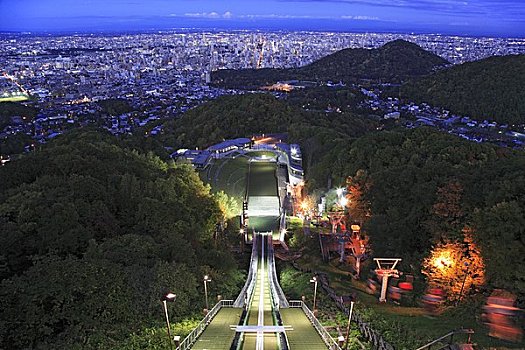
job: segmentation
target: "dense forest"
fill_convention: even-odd
[[[365,222],[364,228],[369,234],[374,256],[398,256],[403,258],[402,266],[405,271],[418,275],[423,259],[428,256],[431,249],[445,242],[456,242],[465,243],[465,231],[469,232],[484,258],[486,285],[492,288],[504,288],[525,297],[525,276],[522,269],[517,269],[509,262],[522,261],[525,244],[524,224],[525,220],[525,154],[521,151],[515,151],[485,144],[477,144],[429,129],[422,128],[413,130],[389,131],[367,135],[355,141],[345,150],[328,156],[322,163],[322,168],[327,168],[327,174],[339,178],[342,184],[344,177],[350,177],[352,186],[358,194],[351,206],[351,213]]]
[[[230,253],[220,245],[214,246],[212,235],[223,214],[217,201],[190,166],[163,162],[158,157],[124,149],[116,139],[99,131],[70,132],[42,149],[0,168],[0,349],[86,349],[133,348],[129,343],[134,338],[134,348],[156,348],[151,334],[143,335],[144,329],[164,329],[160,297],[169,290],[177,295],[176,304],[170,304],[170,314],[174,322],[199,313],[203,306],[202,276],[207,273],[214,279],[209,295],[219,292],[226,297],[235,297],[244,279]],[[161,338],[159,348],[165,347],[165,339]]]
[[[374,255],[399,256],[403,258],[403,269],[424,279],[419,272],[423,261],[433,247],[443,242],[464,240],[464,231],[469,231],[485,257],[487,287],[505,288],[525,297],[525,283],[522,271],[509,265],[508,261],[521,261],[525,242],[522,223],[525,223],[525,156],[523,152],[490,145],[473,143],[435,130],[424,128],[411,130],[399,129],[377,132],[377,122],[365,117],[349,113],[325,113],[301,111],[284,101],[278,100],[270,95],[257,94],[225,97],[192,110],[179,122],[174,122],[162,137],[179,145],[197,144],[202,147],[225,138],[250,135],[254,133],[288,132],[289,141],[301,143],[309,190],[325,189],[328,183],[344,185],[348,177],[362,192],[351,211],[355,217],[366,222],[364,228],[369,233]],[[206,125],[197,129],[192,125]]]
[[[466,115],[478,120],[492,120],[502,124],[525,124],[525,91],[522,86],[525,79],[525,55],[513,55],[509,56],[496,56],[473,62],[466,63],[443,70],[424,78],[410,82],[401,87],[401,97],[446,108],[457,114]]]
[[[166,161],[143,149],[164,151],[163,147],[205,147],[224,139],[266,133],[287,133],[289,141],[301,144],[309,191],[347,184],[356,190],[349,213],[363,222],[363,229],[369,235],[374,255],[403,257],[402,269],[424,281],[419,269],[433,248],[447,242],[459,242],[468,246],[466,231],[484,256],[486,288],[504,288],[525,298],[525,271],[508,262],[522,263],[525,244],[525,154],[521,151],[474,143],[430,129],[395,129],[378,131],[385,126],[372,116],[357,114],[354,107],[360,100],[359,94],[350,89],[321,89],[291,93],[285,100],[267,94],[251,94],[223,97],[190,110],[180,118],[166,122],[158,136],[117,139],[99,131],[86,130],[70,132],[0,169],[0,349],[44,349],[155,348],[152,335],[163,326],[159,297],[169,290],[178,295],[176,304],[170,304],[170,314],[175,322],[198,313],[203,306],[201,277],[206,273],[212,276],[210,295],[235,296],[245,277],[224,244],[213,240],[217,222],[224,220],[224,197],[212,195],[190,166]],[[330,101],[345,107],[340,111],[328,112]]]
[[[231,88],[245,88],[256,89],[262,86],[270,85],[278,81],[296,80],[344,82],[348,83],[369,80],[381,82],[399,83],[412,77],[426,75],[438,68],[449,64],[446,60],[434,54],[424,50],[417,45],[403,40],[394,40],[377,49],[345,49],[325,57],[311,64],[299,68],[287,69],[268,69],[220,70],[212,73],[212,80],[214,85]]]
[[[306,136],[303,132],[315,129],[314,133],[329,132],[334,139],[340,135],[356,137],[373,130],[377,127],[377,123],[351,113],[306,112],[297,105],[299,100],[304,102],[304,96],[291,103],[280,100],[269,94],[261,93],[220,97],[215,101],[202,105],[187,112],[179,119],[171,120],[163,125],[163,134],[157,138],[164,146],[179,147],[196,147],[203,148],[228,138],[247,137],[251,135],[267,133],[289,133],[294,140],[301,140]],[[347,96],[349,103],[355,103],[352,99],[356,96]]]

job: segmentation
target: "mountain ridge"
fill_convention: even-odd
[[[516,124],[525,123],[525,89],[523,89],[525,78],[525,55],[509,55],[505,56],[494,56],[476,61],[460,64],[435,73],[415,81],[408,82],[401,87],[400,95],[404,98],[446,108],[457,114],[465,115],[477,120],[492,120],[499,123]]]
[[[425,50],[413,43],[399,39],[387,43],[381,47],[375,49],[349,48],[338,51],[303,67],[286,69],[271,68],[232,70],[219,70],[212,73],[212,81],[214,85],[233,88],[257,88],[285,80],[313,80],[326,82],[331,81],[349,83],[365,80],[399,83],[416,76],[428,75],[440,67],[446,66],[450,63],[439,56]]]

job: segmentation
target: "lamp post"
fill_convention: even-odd
[[[353,309],[354,303],[354,301],[351,301],[350,309],[349,314],[348,322],[347,326],[346,343],[345,349],[348,349],[349,342],[349,338],[350,326]]]
[[[313,307],[313,311],[315,315],[316,305],[316,301],[317,285],[318,281],[316,276],[309,280],[311,281],[309,282],[314,283],[314,292]]]
[[[203,280],[204,284],[205,293],[206,311],[207,314],[209,308],[208,305],[208,301],[207,284],[209,282],[211,282],[211,280],[208,275],[205,275]]]
[[[456,300],[455,307],[456,305],[456,308],[461,300],[463,292],[467,277],[469,273],[470,266],[468,262],[465,262],[464,265],[466,266],[466,270],[464,276],[464,277],[461,288],[459,294],[458,299]]]
[[[165,315],[167,328],[168,334],[169,339],[170,349],[172,349],[172,339],[170,327],[168,312],[167,306],[167,302],[174,302],[176,298],[176,295],[170,292],[162,296],[161,300],[163,304],[163,308]]]

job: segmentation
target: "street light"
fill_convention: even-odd
[[[203,280],[204,284],[205,292],[206,312],[207,312],[209,308],[208,305],[208,301],[207,284],[209,282],[211,282],[211,280],[208,275],[205,275]]]
[[[461,300],[465,284],[467,277],[469,273],[470,265],[468,262],[464,262],[464,267],[465,265],[466,269],[463,280],[461,288],[459,294],[458,298],[455,303],[456,308]]]
[[[172,349],[172,339],[170,327],[168,312],[167,306],[167,302],[174,302],[176,298],[176,295],[170,292],[162,296],[161,300],[163,304],[163,307],[165,315],[167,328],[169,339],[170,349]]]
[[[346,343],[345,349],[348,349],[349,341],[350,326],[353,309],[354,303],[354,301],[351,301],[351,305],[350,306],[348,322],[347,326]]]
[[[313,311],[315,315],[316,305],[316,301],[317,285],[318,281],[316,276],[309,280],[311,281],[309,282],[314,283],[314,292],[313,307]]]

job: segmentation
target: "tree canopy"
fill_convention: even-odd
[[[410,130],[382,132],[363,136],[339,153],[339,161],[343,166],[332,164],[331,173],[342,182],[345,176],[352,176],[351,185],[365,190],[358,198],[362,207],[370,212],[363,228],[370,234],[370,242],[375,256],[402,257],[405,271],[415,273],[419,272],[421,263],[439,243],[464,242],[466,230],[483,257],[486,270],[486,279],[489,286],[508,289],[524,297],[525,293],[525,281],[520,270],[508,263],[513,260],[522,262],[525,240],[522,222],[525,211],[525,176],[522,171],[525,167],[525,153],[486,144],[477,144],[429,129]]]
[[[492,120],[502,124],[525,124],[525,91],[522,84],[525,79],[525,55],[511,55],[507,56],[496,56],[455,66],[438,72],[422,79],[413,81],[402,86],[400,96],[420,102],[425,102],[433,105],[450,109],[454,113],[467,116],[477,120]]]
[[[164,162],[152,154],[143,154],[123,148],[116,139],[99,132],[75,132],[55,140],[43,149],[0,168],[0,284],[0,347],[13,349],[32,348],[112,348],[132,333],[154,324],[162,324],[160,298],[167,290],[177,294],[177,304],[169,311],[175,321],[198,311],[202,305],[200,280],[205,273],[212,275],[216,288],[229,297],[234,297],[240,282],[235,262],[222,247],[213,248],[212,236],[216,223],[222,220],[221,209],[209,190],[190,166]]]
[[[306,133],[318,134],[320,130],[331,133],[333,137],[339,135],[344,135],[355,137],[375,129],[376,124],[370,121],[350,113],[342,113],[309,112],[299,109],[296,102],[305,98],[295,99],[293,104],[276,98],[272,94],[262,93],[230,96],[223,96],[214,101],[195,108],[187,112],[179,119],[171,120],[164,124],[164,134],[158,137],[159,141],[167,146],[178,147],[196,147],[203,148],[226,139],[240,137],[248,137],[256,134],[289,133],[294,140],[302,140]],[[316,131],[307,131],[314,127]],[[349,104],[353,101],[349,96]]]

